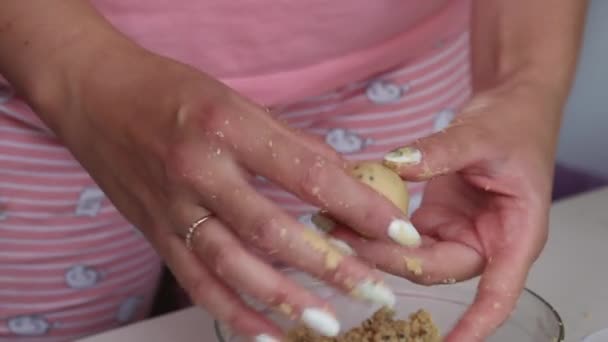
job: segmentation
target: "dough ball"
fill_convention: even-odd
[[[385,166],[379,163],[369,162],[365,162],[357,165],[352,169],[352,175],[375,190],[386,197],[406,215],[408,215],[409,201],[409,196],[406,184],[397,173]]]

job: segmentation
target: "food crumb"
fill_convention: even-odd
[[[404,257],[405,262],[406,264],[407,270],[415,274],[416,275],[421,275],[423,272],[422,267],[422,263],[420,259],[411,257],[409,259],[408,257]]]
[[[302,326],[297,327],[288,332],[286,342],[439,342],[442,340],[439,331],[428,312],[424,310],[420,310],[410,315],[408,320],[396,320],[394,311],[387,308],[382,308],[374,313],[374,315],[363,322],[358,326],[336,337],[322,337],[316,334],[311,330]]]
[[[316,251],[325,255],[325,267],[330,270],[336,269],[342,260],[343,259],[343,255],[333,247],[329,243],[327,240],[317,233],[311,230],[305,229],[302,233],[302,237],[305,242],[312,248]]]
[[[283,303],[281,303],[278,308],[280,312],[281,312],[286,315],[289,316],[293,313],[293,309],[292,308],[289,304]]]

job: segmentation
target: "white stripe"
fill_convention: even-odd
[[[51,206],[76,206],[79,202],[76,200],[47,200],[26,198],[22,198],[10,197],[10,199],[0,197],[0,203],[4,203],[32,205]]]
[[[41,192],[58,192],[62,193],[77,192],[81,192],[84,188],[81,186],[63,186],[41,185],[21,184],[4,182],[0,182],[0,189],[4,189],[27,190]]]
[[[92,259],[90,259],[86,256],[82,256],[78,259],[83,263],[96,267],[101,267],[105,264],[113,263],[122,259],[134,257],[140,253],[144,252],[149,250],[150,246],[148,243],[141,243],[136,246],[124,251],[113,253],[110,255],[106,255]],[[0,264],[0,270],[9,271],[37,271],[41,270],[48,271],[62,271],[69,267],[73,266],[74,262],[53,263],[33,264],[20,264],[14,265],[3,263],[5,264]],[[34,282],[38,279],[43,279],[40,277],[35,277]],[[48,279],[54,279],[56,278],[48,277]]]
[[[16,283],[21,283],[25,282],[43,284],[47,283],[52,284],[63,283],[64,281],[63,276],[45,277],[34,276],[28,277],[24,276],[20,277],[6,276],[0,276],[0,282],[7,284]],[[0,290],[0,294],[7,295],[11,295],[15,294],[18,290]]]
[[[115,308],[117,303],[102,303],[100,304],[96,304],[91,306],[81,307],[77,309],[73,310],[64,310],[60,312],[47,314],[46,317],[52,320],[57,320],[63,318],[74,316],[81,316],[92,313],[103,311],[109,309]]]
[[[0,124],[0,132],[4,132],[22,134],[29,135],[42,136],[50,138],[54,138],[53,137],[49,132],[45,132],[38,130],[30,129],[26,129],[18,127],[8,126],[1,126]]]
[[[306,103],[322,102],[330,100],[334,100],[338,99],[344,95],[344,94],[349,92],[354,91],[367,85],[367,83],[370,81],[366,79],[366,80],[359,81],[351,83],[339,89],[329,93],[314,97],[310,97],[306,99],[298,102],[303,104]]]
[[[359,95],[360,96],[355,96],[344,101],[340,103],[332,103],[318,107],[308,108],[296,111],[288,112],[281,114],[280,117],[282,119],[291,119],[299,117],[312,115],[315,114],[319,114],[331,111],[344,105],[363,96]]]
[[[298,104],[311,104],[317,102],[338,101],[345,96],[348,92],[355,92],[365,87],[369,84],[370,80],[368,79],[358,81],[354,82],[326,94],[314,97],[310,97],[298,102]],[[296,111],[287,111],[285,112],[292,113]],[[282,111],[279,107],[277,111]]]
[[[98,289],[113,287],[117,284],[123,283],[127,280],[132,278],[136,275],[143,273],[144,270],[151,270],[157,268],[157,264],[149,262],[154,258],[152,254],[148,253],[136,259],[131,260],[111,269],[104,270],[104,273],[113,272],[110,280],[106,280],[102,279],[99,283],[94,286]],[[65,279],[63,275],[62,276],[42,278],[31,277],[33,278],[22,277],[10,279],[6,282],[11,282],[20,283],[27,282],[39,284],[44,283],[59,283],[62,285],[50,290],[47,289],[43,290],[38,289],[32,290],[17,289],[9,290],[0,290],[0,296],[53,296],[74,294],[77,290],[65,287]],[[130,273],[121,273],[117,271],[125,270],[139,264],[143,265],[135,271]],[[5,281],[4,277],[0,277],[0,280]],[[120,287],[125,288],[126,286]]]
[[[469,33],[462,33],[452,45],[448,47],[440,53],[430,58],[424,60],[419,63],[391,72],[382,77],[391,78],[400,77],[409,74],[416,73],[421,70],[440,61],[455,51],[459,49],[466,49],[468,52]]]
[[[416,106],[409,106],[409,107],[391,111],[375,112],[369,112],[359,115],[344,115],[331,119],[338,125],[344,122],[359,122],[374,121],[406,116],[419,113],[419,112],[435,108],[453,97],[469,88],[470,84],[469,79],[462,81],[460,84],[429,101]],[[363,128],[355,130],[360,133],[377,131],[377,127],[371,127],[367,128]]]
[[[80,172],[66,172],[60,171],[56,172],[38,171],[7,169],[0,169],[0,175],[14,176],[23,177],[33,177],[47,179],[51,178],[54,179],[68,179],[72,180],[81,179],[90,179],[90,177],[84,170]]]
[[[2,104],[0,104],[0,112],[6,116],[14,119],[18,121],[26,124],[31,126],[36,129],[41,129],[39,121],[31,120],[29,117],[25,116],[18,112]]]
[[[301,203],[303,204],[284,204],[278,203],[277,205],[284,210],[289,211],[294,211],[298,212],[305,211],[310,211],[317,210],[319,209],[313,206],[309,205],[308,205],[303,202]]]
[[[116,319],[116,312],[114,312],[103,316],[99,316],[95,318],[73,322],[68,322],[62,323],[58,326],[53,329],[55,331],[59,331],[59,332],[63,329],[72,329],[76,328],[81,329],[87,329],[88,326],[98,325],[105,322],[109,323],[108,326],[116,326],[120,323]]]
[[[86,304],[87,301],[91,301],[99,299],[100,295],[98,294],[88,294],[88,295],[68,300],[62,299],[57,301],[42,303],[36,303],[32,304],[28,303],[2,303],[3,308],[10,309],[30,310],[43,311],[66,307]],[[143,268],[130,274],[134,280],[134,282],[124,287],[107,292],[104,296],[113,296],[119,294],[127,293],[132,290],[150,282],[149,277],[144,277],[154,269],[159,267],[153,265],[153,267]]]
[[[61,245],[63,244],[82,243],[105,239],[115,236],[127,234],[131,231],[128,230],[130,226],[121,226],[112,230],[102,231],[92,234],[77,234],[74,236],[57,238],[35,239],[30,239],[0,238],[0,243],[7,244],[22,245],[53,246]]]
[[[11,141],[6,141],[0,140],[0,146],[14,148],[25,149],[39,151],[62,152],[66,153],[67,155],[71,155],[67,149],[63,146],[51,145],[44,143],[31,143]]]
[[[45,336],[37,337],[18,337],[17,340],[13,337],[4,338],[0,336],[0,342],[17,342],[15,341],[22,342],[57,342],[76,341],[78,337],[82,337],[86,335],[72,335],[74,336],[52,337]],[[0,334],[12,335],[12,332],[8,331],[8,328],[2,327],[0,325]]]
[[[41,220],[71,217],[82,217],[75,215],[74,210],[70,210],[66,212],[49,213],[45,212],[42,213],[38,211],[12,211],[8,210],[10,211],[6,211],[6,215],[11,218],[32,219],[34,220],[39,219]],[[119,212],[111,205],[100,208],[96,215],[91,216],[92,219],[99,217],[104,214],[115,214]]]
[[[274,199],[279,198],[289,200],[298,200],[300,199],[296,196],[286,191],[280,189],[274,188],[262,187],[264,188],[258,188],[257,191],[262,194],[266,196],[271,197]]]
[[[357,132],[363,134],[373,133],[382,135],[385,133],[397,131],[414,126],[425,123],[429,121],[434,121],[437,117],[434,115],[430,115],[414,120],[410,120],[405,122],[401,124],[395,124],[387,126],[379,127],[366,128],[354,130]],[[470,89],[465,92],[461,94],[457,97],[449,102],[453,105],[445,105],[446,108],[452,107],[452,109],[456,105],[460,105],[468,99],[471,95]],[[376,145],[378,145],[378,141],[376,141]]]
[[[452,100],[452,105],[447,105],[446,108],[456,108],[461,106],[469,99],[471,95],[471,91],[467,91],[461,95],[453,101]],[[398,139],[404,137],[404,136],[397,135],[392,137],[376,139],[374,142],[374,146],[382,146],[394,144],[397,141],[394,139]],[[385,130],[379,132],[389,132],[394,130],[392,129],[395,125],[391,126],[387,126]],[[437,116],[433,116],[428,117],[430,122],[430,119],[435,120]],[[429,128],[428,134],[433,133],[431,128]],[[426,122],[426,120],[420,120],[418,123]],[[413,134],[417,136],[417,133]]]
[[[0,231],[2,230],[24,232],[34,232],[36,233],[53,231],[56,232],[74,232],[81,230],[96,229],[114,225],[125,222],[123,218],[116,219],[96,220],[93,222],[74,224],[55,225],[45,224],[43,226],[39,225],[11,224],[0,221]],[[90,219],[86,220],[90,222]]]
[[[58,160],[29,157],[16,156],[4,155],[0,155],[0,161],[8,161],[26,163],[38,165],[53,166],[60,166],[77,167],[81,167],[76,161],[72,159],[68,160],[64,159],[58,159]]]
[[[137,241],[142,242],[141,237],[134,234],[129,238],[123,239],[110,243],[99,245],[95,247],[91,247],[86,250],[87,253],[98,253],[107,250],[113,250],[124,245],[127,245]],[[0,251],[0,258],[12,259],[17,258],[21,259],[25,258],[34,259],[40,257],[41,252],[35,251],[13,251],[9,252],[5,251]],[[49,258],[56,257],[72,257],[83,258],[83,250],[69,252],[62,251],[52,252],[44,252],[45,257]]]
[[[443,77],[451,77],[453,80],[453,73],[460,73],[469,71],[468,54],[463,52],[454,59],[449,62],[417,79],[411,81],[411,85],[417,85],[423,83],[438,77],[443,74],[451,75]]]
[[[67,149],[63,146],[51,145],[44,143],[30,143],[14,141],[0,141],[0,146],[9,147],[20,148],[32,150],[37,151],[63,152],[69,153]]]
[[[409,95],[404,103],[405,105],[408,102],[414,102],[414,100],[418,100],[419,98],[431,95],[435,93],[443,93],[447,89],[448,89],[455,84],[458,84],[458,81],[465,77],[468,81],[468,78],[470,71],[469,67],[465,65],[455,71],[449,76],[438,82],[429,87],[423,88],[422,90],[413,92]]]

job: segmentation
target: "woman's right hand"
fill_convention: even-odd
[[[303,199],[329,212],[332,216],[367,237],[404,242],[403,238],[418,234],[401,212],[383,197],[348,174],[348,164],[327,146],[276,121],[268,112],[212,78],[183,64],[151,54],[121,39],[103,42],[112,48],[97,49],[66,74],[65,94],[61,102],[56,97],[40,96],[41,87],[33,100],[43,119],[65,143],[100,186],[119,211],[145,234],[195,302],[241,333],[251,337],[264,336],[281,337],[281,331],[268,320],[246,305],[236,293],[242,293],[303,322],[324,335],[335,335],[340,328],[328,304],[275,269],[253,249],[315,276],[342,290],[364,299],[391,305],[395,298],[370,267],[354,256],[344,254],[325,238],[300,224],[269,200],[256,192],[250,184],[251,175],[262,176]],[[211,212],[214,217],[200,226],[193,240],[193,253],[186,248],[184,241],[188,225]]]

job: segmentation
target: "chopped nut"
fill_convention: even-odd
[[[334,338],[322,337],[317,335],[309,329],[303,326],[299,326],[289,331],[286,341],[289,342],[438,342],[442,340],[438,329],[433,322],[429,313],[423,310],[419,310],[411,315],[408,320],[395,320],[394,316],[394,312],[386,308],[377,311],[369,318],[364,321],[358,326]]]

